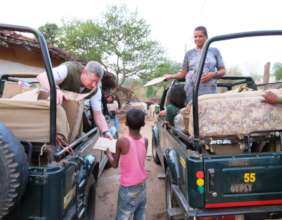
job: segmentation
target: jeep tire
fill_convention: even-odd
[[[156,138],[155,138],[153,133],[152,140],[152,155],[154,162],[158,165],[162,164],[161,163],[159,157],[157,153],[157,146],[158,148]]]
[[[7,215],[11,209],[19,199],[23,193],[27,182],[28,176],[28,164],[26,154],[25,154],[23,145],[16,138],[11,131],[2,124],[0,124],[0,175],[1,173],[0,180],[0,219]]]
[[[84,220],[95,220],[95,208],[96,198],[95,200],[96,194],[96,181],[94,177],[94,175],[91,175],[88,180],[87,183],[86,188],[85,195],[86,211]]]

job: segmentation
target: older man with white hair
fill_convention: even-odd
[[[72,61],[68,61],[58,66],[53,68],[53,75],[55,82],[57,86],[57,104],[62,104],[64,97],[63,93],[60,89],[80,93],[86,93],[92,90],[97,88],[97,92],[90,97],[90,101],[93,113],[93,117],[95,122],[97,126],[105,137],[112,138],[110,133],[104,116],[102,112],[102,94],[101,89],[99,85],[102,78],[104,74],[104,69],[101,64],[95,61],[90,61],[84,66],[77,62]],[[49,91],[50,89],[48,78],[46,72],[38,74],[37,78],[43,88]]]

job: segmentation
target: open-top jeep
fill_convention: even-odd
[[[258,89],[251,77],[231,76],[224,77],[218,81],[218,86],[230,90],[236,88],[237,92],[231,91],[208,95],[198,96],[198,91],[208,48],[212,42],[260,36],[282,35],[282,31],[260,31],[233,34],[214,37],[208,40],[204,46],[193,90],[193,102],[185,129],[167,123],[163,117],[159,117],[152,129],[153,134],[152,141],[153,157],[156,163],[161,164],[166,172],[166,191],[167,219],[173,219],[177,216],[181,216],[187,219],[205,219],[205,217],[222,216],[223,218],[256,219],[274,218],[280,215],[282,211],[282,159],[281,146],[282,136],[281,105],[272,105],[262,102],[264,91]],[[164,91],[159,108],[164,109],[169,95],[173,88],[178,87],[183,90],[184,82],[175,81]],[[274,88],[273,92],[282,95],[281,91]],[[184,107],[185,97],[183,97],[182,106],[177,107]]]
[[[99,131],[94,127],[82,132],[82,121],[84,100],[71,100],[62,105],[56,105],[56,88],[52,73],[52,66],[46,42],[42,34],[36,30],[26,27],[1,24],[0,30],[13,31],[35,36],[39,46],[44,67],[47,74],[50,86],[50,97],[48,98],[42,94],[34,74],[9,74],[1,73],[0,123],[0,219],[40,219],[44,220],[79,219],[94,219],[95,213],[95,193],[97,177],[101,171],[101,158],[103,154],[97,156],[90,154],[93,145],[99,136]],[[1,43],[1,51],[6,43],[4,39]],[[67,144],[61,144],[63,135]],[[19,55],[15,50],[12,54]],[[26,44],[27,51],[31,51]],[[5,50],[10,48],[6,45]]]

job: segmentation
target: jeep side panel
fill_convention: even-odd
[[[204,157],[205,189],[205,208],[217,208],[228,207],[245,206],[268,205],[275,205],[282,204],[282,152],[276,152],[274,153],[248,154],[233,156],[222,156]]]

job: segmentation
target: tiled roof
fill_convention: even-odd
[[[33,38],[28,37],[13,31],[4,30],[0,31],[0,47],[7,47],[11,44],[22,46],[30,50],[35,49],[39,50],[39,44],[37,40]],[[67,52],[62,49],[56,47],[50,46],[48,46],[50,55],[53,58],[57,58],[55,57],[65,60],[77,60],[74,56]]]
[[[0,47],[7,47],[10,45],[16,45],[21,46],[27,49],[28,50],[40,50],[38,41],[35,39],[18,33],[13,31],[1,30],[0,31]],[[64,61],[77,61],[83,64],[85,64],[88,62],[85,60],[80,60],[76,58],[76,57],[62,49],[52,46],[48,46],[49,51],[51,58],[56,58],[61,59]],[[106,70],[105,76],[103,79],[103,83],[101,83],[106,85],[104,86],[110,88],[115,87],[114,82],[116,80],[114,74],[107,71]]]

